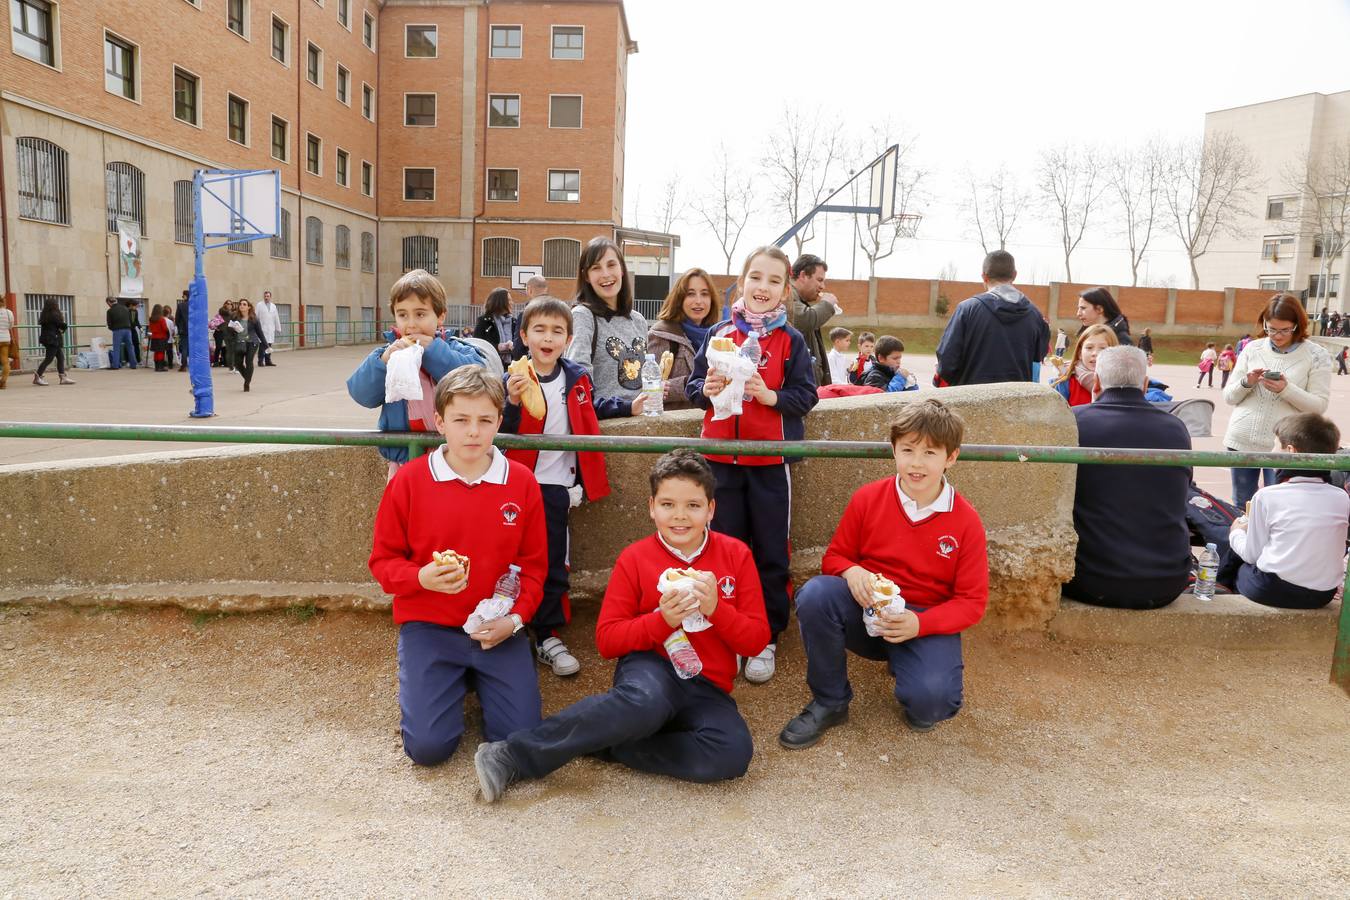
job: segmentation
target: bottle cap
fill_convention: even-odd
[[[1217,552],[1217,543],[1207,543],[1205,546],[1206,550],[1209,551]]]
[[[509,571],[519,573],[521,570],[520,566],[512,563],[509,567]]]
[[[647,353],[644,358],[648,361],[655,361],[655,353]]]

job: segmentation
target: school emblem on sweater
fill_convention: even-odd
[[[579,383],[576,386],[575,391],[578,403],[584,405],[588,404],[587,394],[584,386]]]
[[[511,526],[515,524],[518,517],[522,509],[514,502],[508,502],[500,507],[503,518],[503,524]]]
[[[952,554],[959,549],[959,543],[952,535],[943,535],[938,539],[937,550],[938,554],[945,559],[950,559]]]
[[[734,596],[736,588],[736,579],[732,576],[725,576],[718,581],[718,587],[722,597],[728,599]]]
[[[638,390],[642,388],[640,370],[645,358],[646,340],[644,336],[633,337],[631,345],[626,345],[618,336],[610,336],[605,343],[606,352],[617,362],[617,379],[620,385],[626,389]]]

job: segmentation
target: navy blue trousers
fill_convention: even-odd
[[[949,719],[959,711],[963,697],[963,667],[960,635],[927,635],[896,644],[866,634],[862,608],[856,603],[843,577],[822,575],[810,579],[797,594],[797,615],[807,659],[807,682],[815,700],[831,708],[846,706],[854,696],[847,675],[847,650],[868,659],[886,661],[895,683],[894,694],[912,722],[923,726]]]
[[[487,652],[460,628],[425,622],[405,622],[400,628],[398,642],[398,669],[402,735],[405,752],[416,764],[429,766],[439,764],[455,753],[464,731],[464,697],[470,688],[477,692],[483,713],[486,740],[502,740],[514,730],[533,727],[541,721],[542,703],[532,654],[527,636],[520,632]]]
[[[1325,606],[1334,598],[1335,589],[1316,591],[1287,581],[1274,574],[1265,572],[1244,561],[1237,572],[1237,586],[1239,593],[1253,601],[1266,606],[1289,609],[1317,609]]]
[[[704,784],[739,777],[747,771],[753,752],[751,735],[733,699],[706,678],[680,679],[667,659],[655,653],[639,652],[622,656],[617,665],[611,691],[585,698],[549,717],[541,725],[512,733],[507,739],[509,750],[522,775],[528,778],[541,778],[580,756],[595,754],[639,770]]]
[[[543,589],[543,597],[529,624],[531,632],[539,642],[570,621],[570,607],[567,596],[569,585],[569,559],[570,537],[569,531],[570,499],[567,488],[556,485],[540,484],[545,516],[548,548],[548,570]]]
[[[790,475],[786,464],[759,466],[739,465],[709,461],[716,479],[715,499],[716,509],[711,529],[738,539],[749,545],[761,582],[772,643],[787,628],[790,614],[789,584],[791,491]]]

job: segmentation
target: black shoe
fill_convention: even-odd
[[[789,750],[802,749],[815,745],[827,730],[848,720],[848,706],[831,709],[813,699],[802,711],[783,728],[778,737],[779,745]]]
[[[903,714],[904,722],[909,729],[917,733],[926,733],[931,731],[936,727],[936,723],[922,723],[914,720],[906,710]]]

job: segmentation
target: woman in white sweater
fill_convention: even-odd
[[[1308,339],[1308,319],[1301,303],[1292,294],[1282,293],[1274,297],[1258,317],[1258,327],[1267,337],[1250,342],[1240,354],[1224,392],[1225,402],[1235,407],[1224,438],[1224,444],[1229,450],[1249,452],[1269,452],[1275,448],[1275,425],[1284,418],[1295,413],[1324,413],[1329,401],[1332,362],[1330,355],[1320,346]],[[1233,468],[1231,472],[1234,504],[1241,510],[1256,492],[1260,470]],[[1274,484],[1274,471],[1266,469],[1265,484]]]

